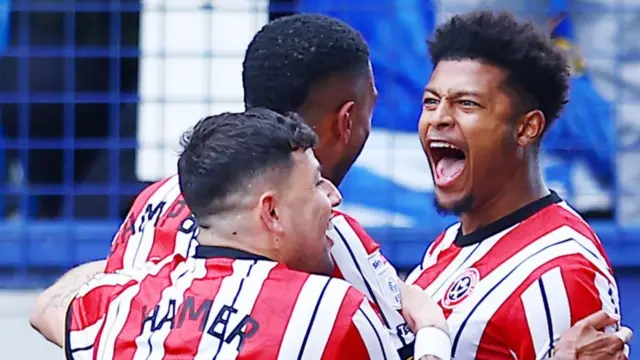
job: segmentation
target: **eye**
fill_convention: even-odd
[[[431,98],[427,98],[423,100],[423,103],[426,105],[437,105],[439,100]]]
[[[425,98],[423,101],[423,107],[430,110],[434,110],[438,105],[439,101],[438,99],[430,98]]]
[[[469,100],[461,100],[460,99],[459,104],[465,107],[478,107],[481,106],[477,103],[473,101]]]

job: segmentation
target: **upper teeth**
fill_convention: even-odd
[[[326,231],[332,231],[334,229],[334,225],[332,221],[330,221],[327,227]]]
[[[459,148],[449,143],[444,142],[440,141],[435,141],[430,143],[430,147],[433,148],[445,148],[458,149],[459,151]]]

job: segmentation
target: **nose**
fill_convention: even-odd
[[[454,119],[451,110],[452,110],[447,101],[443,99],[438,105],[438,107],[428,115],[429,117],[428,124],[433,128],[437,130],[443,130],[450,127],[454,126]]]
[[[322,181],[323,181],[322,185],[328,198],[330,202],[332,207],[338,206],[342,201],[342,196],[340,192],[335,186],[335,185],[328,180],[323,178]]]

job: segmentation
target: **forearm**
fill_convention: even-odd
[[[42,293],[38,298],[30,316],[30,322],[32,327],[43,335],[48,340],[62,348],[64,340],[65,317],[67,308],[81,287],[98,274],[104,271],[106,260],[100,260],[77,266],[66,273],[51,286]]]

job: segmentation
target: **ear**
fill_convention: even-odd
[[[355,103],[352,101],[348,101],[339,108],[338,115],[338,132],[341,141],[344,145],[348,144],[351,135],[353,124],[353,114],[355,110]]]
[[[546,120],[543,113],[539,110],[534,110],[525,114],[520,120],[518,127],[516,136],[518,146],[522,147],[526,147],[538,142],[546,126]]]
[[[259,203],[259,214],[262,221],[266,228],[278,235],[280,235],[284,232],[284,228],[281,221],[281,215],[279,212],[278,203],[278,199],[276,195],[272,192],[268,192],[263,194],[260,198]]]

